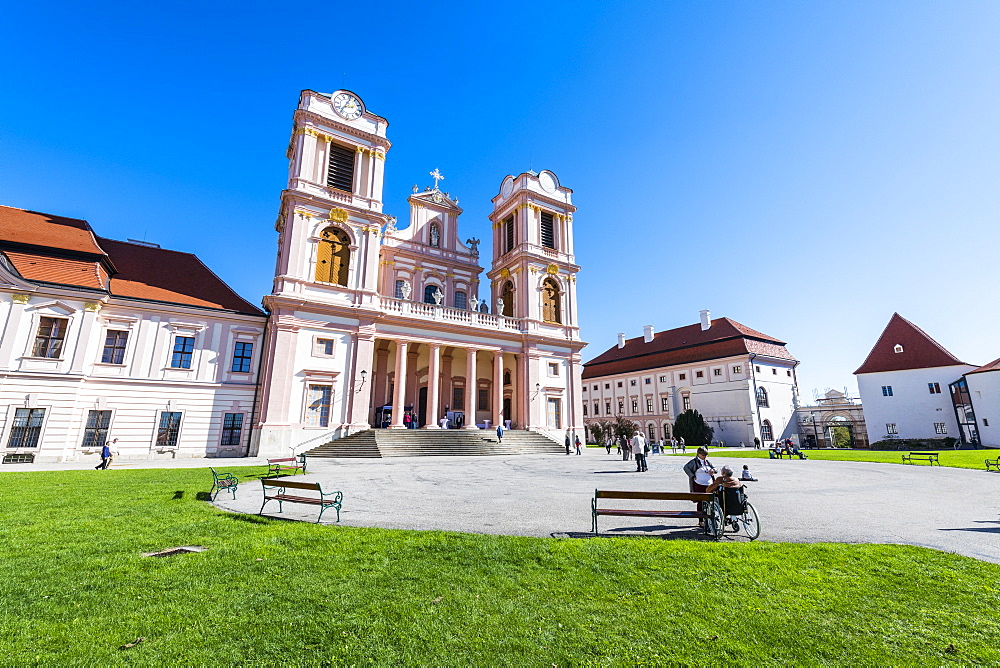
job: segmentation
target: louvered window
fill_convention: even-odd
[[[552,214],[547,212],[541,212],[541,238],[542,246],[547,248],[554,249],[556,248],[555,244],[554,225]]]
[[[329,167],[327,179],[327,186],[349,192],[353,192],[355,151],[350,148],[331,143],[329,147]]]
[[[504,252],[510,252],[514,247],[514,223],[513,218],[508,218],[503,222],[504,240],[505,238]]]

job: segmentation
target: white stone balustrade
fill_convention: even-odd
[[[434,320],[471,326],[473,327],[519,331],[523,329],[521,321],[503,316],[416,302],[384,297],[379,298],[380,308],[388,313],[398,314],[419,319]]]

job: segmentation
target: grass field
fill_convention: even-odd
[[[901,455],[905,452],[861,450],[805,450],[806,457],[813,460],[878,462],[898,464],[902,465]],[[942,451],[938,454],[941,466],[985,470],[984,459],[994,459],[1000,455],[1000,450],[956,450],[954,451]],[[748,449],[716,453],[715,457],[753,458],[768,459],[768,451]],[[691,457],[691,452],[684,456]],[[922,463],[914,465],[928,465]]]
[[[648,539],[546,539],[334,527],[226,514],[201,500],[211,481],[205,468],[0,474],[4,499],[0,507],[0,662],[4,665],[174,665],[245,664],[542,665],[666,663],[709,664],[923,664],[999,662],[1000,566],[920,548],[885,545],[722,544]],[[190,544],[208,546],[207,552],[164,558],[143,558],[139,553]]]

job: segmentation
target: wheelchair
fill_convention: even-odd
[[[716,539],[721,539],[727,531],[733,533],[743,532],[751,541],[759,537],[760,529],[757,513],[747,499],[745,488],[721,488],[716,491],[710,514],[708,525],[709,532],[713,534]]]

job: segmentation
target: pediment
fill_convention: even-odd
[[[410,199],[432,206],[461,211],[457,199],[450,198],[449,194],[436,190],[429,190],[422,192],[413,194]]]
[[[61,301],[55,300],[38,304],[34,304],[27,308],[28,311],[43,311],[64,316],[68,316],[80,310]]]

